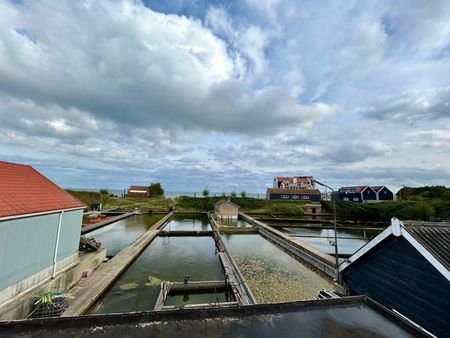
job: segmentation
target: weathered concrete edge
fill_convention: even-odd
[[[220,233],[229,234],[245,234],[258,233],[258,228],[254,227],[220,227],[219,229]]]
[[[97,223],[90,226],[82,227],[81,232],[82,236],[83,235],[98,229],[110,224],[118,221],[128,217],[134,214],[133,212],[127,212],[129,213],[124,213],[124,214],[109,218],[103,221],[101,221]]]
[[[56,317],[0,322],[0,332],[5,335],[16,336],[27,336],[41,334],[47,334],[52,331],[61,332],[71,329],[75,330],[89,328],[96,328],[111,325],[134,325],[157,324],[161,322],[217,319],[218,318],[243,318],[256,315],[269,315],[302,311],[321,308],[325,309],[331,306],[340,306],[364,304],[384,317],[396,323],[416,337],[432,337],[404,317],[388,309],[366,296],[351,296],[348,297],[267,304],[259,304],[247,306],[214,307],[202,308],[194,310],[185,308],[169,310],[123,313],[60,318]]]
[[[237,286],[234,287],[239,295],[243,297],[243,305],[256,304],[256,300],[253,294],[247,284],[240,270],[234,260],[232,256],[223,242],[221,238],[219,230],[220,228],[211,213],[208,213],[208,218],[211,223],[211,227],[213,228],[215,242],[219,244],[219,257],[226,272],[227,267],[231,270],[232,276],[237,282]],[[237,290],[239,287],[240,291]]]
[[[153,226],[137,239],[122,250],[110,260],[98,268],[91,277],[80,282],[77,286],[67,293],[67,297],[73,299],[70,305],[60,317],[78,316],[84,314],[125,270],[139,255],[157,235],[160,228],[173,216],[174,212],[170,212],[166,216],[156,223]]]
[[[331,277],[336,277],[335,261],[334,257],[318,250],[298,240],[293,240],[287,235],[277,230],[272,228],[266,224],[244,213],[240,212],[239,216],[245,220],[259,227],[259,233],[265,237],[275,242],[290,252],[298,256],[322,271]]]
[[[181,237],[188,236],[213,236],[213,231],[211,230],[192,230],[194,231],[188,230],[187,231],[181,230],[173,230],[169,231],[161,230],[158,232],[158,236],[164,237],[179,236],[183,236]]]

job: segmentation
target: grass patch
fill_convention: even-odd
[[[439,217],[442,219],[450,219],[450,201],[438,199],[430,200],[411,200],[407,201],[401,200],[396,201],[371,204],[366,204],[347,201],[337,201],[336,206],[338,218],[343,219],[356,219],[364,221],[389,221],[393,216],[402,220],[422,220],[426,221],[433,217]],[[321,201],[325,212],[332,212],[332,202]]]

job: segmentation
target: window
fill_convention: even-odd
[[[354,201],[359,201],[359,198],[358,197],[354,197],[353,200]]]
[[[284,199],[289,199],[289,195],[281,195],[281,198]]]
[[[297,195],[292,195],[292,199],[299,199],[299,196]]]
[[[343,197],[344,202],[345,201],[348,201],[350,199],[347,197]]]

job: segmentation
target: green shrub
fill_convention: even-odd
[[[159,182],[154,182],[149,185],[149,194],[151,198],[159,197],[163,197],[164,195],[164,190]]]

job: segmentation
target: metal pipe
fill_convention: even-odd
[[[312,180],[321,186],[322,186],[331,190],[332,191],[333,205],[334,226],[335,247],[335,265],[336,272],[335,270],[336,275],[336,279],[339,283],[340,281],[340,277],[338,268],[339,264],[338,247],[337,234],[336,203],[336,194],[334,189],[329,186],[322,183],[316,180]]]
[[[57,265],[57,256],[58,252],[60,235],[62,220],[64,211],[61,211],[59,215],[59,219],[58,223],[56,239],[55,246],[53,262],[52,278],[55,278]]]

